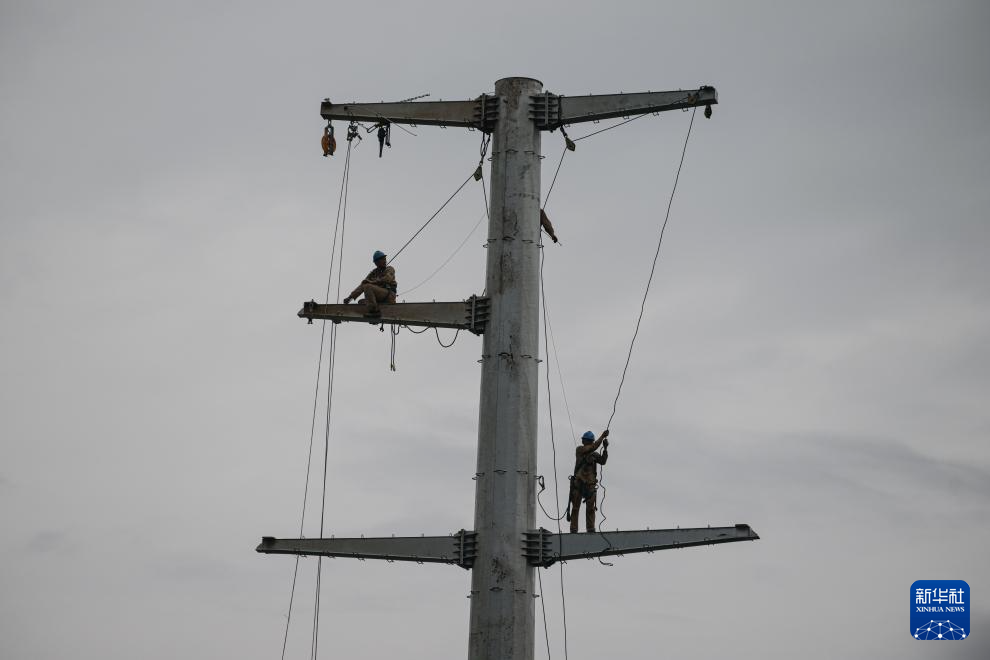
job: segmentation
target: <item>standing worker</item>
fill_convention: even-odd
[[[575,534],[578,530],[578,522],[580,506],[583,499],[586,507],[585,515],[587,532],[594,532],[598,481],[597,466],[606,464],[608,457],[608,440],[609,430],[605,429],[601,435],[600,439],[596,440],[594,434],[590,431],[585,432],[582,437],[582,445],[576,447],[576,460],[574,474],[571,478],[570,497],[567,518],[570,522],[570,532]],[[600,454],[596,450],[603,445],[604,449]]]
[[[386,254],[379,250],[373,253],[373,261],[376,266],[356,288],[343,300],[343,304],[348,304],[363,292],[365,297],[360,301],[367,304],[367,316],[380,316],[379,303],[396,303],[397,287],[394,268],[387,265]]]

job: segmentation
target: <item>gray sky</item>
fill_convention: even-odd
[[[7,2],[0,5],[0,519],[0,657],[15,659],[279,657],[294,561],[252,552],[261,535],[295,536],[300,520],[320,331],[294,317],[302,301],[323,296],[343,158],[321,158],[319,101],[475,97],[506,75],[535,76],[553,93],[582,94],[717,86],[721,99],[710,122],[697,118],[634,358],[614,423],[605,505],[608,529],[749,523],[764,537],[758,542],[566,565],[568,651],[571,657],[925,658],[934,652],[908,636],[908,588],[917,579],[964,579],[973,587],[973,638],[938,651],[946,657],[990,658],[990,348],[989,188],[990,6],[980,2],[766,3],[397,3]],[[335,535],[447,533],[472,524],[480,341],[469,334],[445,351],[430,335],[399,334],[396,373],[390,373],[388,336],[366,327],[340,326],[326,529]],[[546,287],[571,419],[577,434],[607,421],[690,117],[675,111],[584,140],[565,160],[547,209],[565,246],[547,246]],[[466,654],[469,574],[454,567],[325,561],[321,657],[457,658]],[[373,249],[396,250],[476,166],[479,132],[420,127],[415,137],[393,129],[392,149],[378,160],[373,138],[354,151],[346,232],[345,287],[361,279]],[[402,290],[423,280],[464,240],[483,212],[480,184],[471,184],[396,263]],[[483,228],[448,265],[409,299],[459,299],[484,288]],[[316,561],[302,560],[287,658],[308,658]],[[542,573],[553,658],[564,656],[557,568]],[[554,369],[554,429],[558,452],[568,454],[574,440]],[[544,134],[544,189],[561,152],[559,134]],[[541,411],[540,470],[553,474],[545,402]],[[308,517],[306,535],[318,535],[318,518]],[[573,138],[599,127],[574,126]],[[547,655],[540,629],[536,657]]]

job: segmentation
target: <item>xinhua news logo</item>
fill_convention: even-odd
[[[938,641],[966,639],[970,634],[970,608],[971,596],[969,586],[964,580],[918,580],[911,585],[910,594],[911,609],[910,628],[912,636],[918,640],[934,640]]]

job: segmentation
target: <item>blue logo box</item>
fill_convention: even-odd
[[[961,580],[919,580],[912,584],[910,590],[910,632],[915,639],[941,641],[966,639],[970,634],[970,611],[971,595],[968,583]]]

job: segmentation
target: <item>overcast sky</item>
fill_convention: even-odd
[[[918,579],[963,579],[972,587],[972,638],[938,649],[939,657],[990,658],[990,185],[990,6],[987,2],[751,3],[584,2],[412,3],[34,2],[3,0],[0,20],[0,657],[14,659],[280,658],[294,561],[253,552],[261,536],[299,534],[321,328],[294,316],[303,301],[324,296],[344,158],[322,159],[320,100],[472,99],[506,75],[538,78],[550,92],[575,95],[716,86],[721,100],[709,122],[697,116],[636,350],[613,424],[604,506],[609,530],[749,523],[763,538],[756,542],[616,558],[612,568],[581,560],[565,566],[568,653],[571,658],[930,658],[937,651],[909,636],[909,585]],[[448,350],[431,335],[399,334],[395,373],[389,370],[389,335],[369,326],[342,325],[339,334],[326,516],[327,535],[444,534],[472,525],[481,340],[464,332]],[[599,432],[608,419],[691,113],[671,112],[588,138],[566,157],[547,209],[564,246],[546,246],[546,288],[567,403],[553,361],[554,440],[565,456],[586,428]],[[469,574],[457,567],[324,561],[320,657],[458,658],[466,656]],[[415,137],[396,128],[384,159],[370,135],[353,154],[343,268],[346,288],[368,272],[372,250],[395,251],[477,165],[480,133],[419,126]],[[449,265],[406,299],[456,301],[484,288],[483,194],[473,181],[396,262],[401,292],[424,280],[468,238]],[[287,658],[308,658],[316,559],[301,560]],[[565,657],[557,567],[542,573],[552,658]],[[552,483],[551,438],[541,370],[540,470]],[[318,536],[320,468],[313,468],[306,536]],[[543,136],[545,192],[563,145],[555,132]],[[548,653],[538,608],[537,658]],[[574,138],[604,125],[571,127]]]

